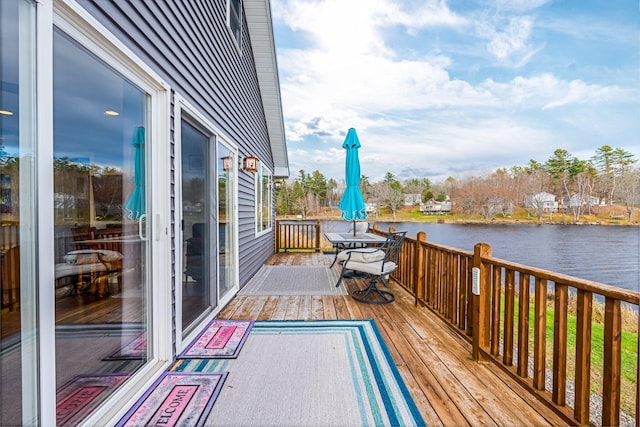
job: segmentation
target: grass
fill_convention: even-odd
[[[638,356],[638,316],[637,312],[628,307],[622,307],[623,315],[621,345],[621,411],[632,416],[635,412],[635,397]],[[604,324],[601,323],[604,316],[597,313],[604,313],[604,303],[593,301],[593,317],[591,333],[591,393],[602,396],[604,357]],[[575,376],[575,365],[577,318],[575,310],[575,297],[572,297],[569,303],[569,313],[567,317],[567,378],[573,380]],[[554,315],[553,299],[548,304],[546,312],[546,365],[548,369],[552,368],[553,354]],[[533,347],[534,304],[530,304],[529,311],[529,349]],[[516,309],[514,315],[514,342],[517,343],[518,303],[516,298],[515,305]],[[501,300],[501,319],[504,319],[504,300]]]

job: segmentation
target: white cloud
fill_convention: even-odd
[[[532,35],[538,25],[534,16],[521,16],[546,3],[518,1],[508,8],[506,3],[497,5],[501,12],[495,15],[474,12],[467,17],[452,12],[444,1],[324,0],[273,0],[274,16],[310,43],[293,43],[277,50],[291,171],[319,169],[326,176],[340,179],[344,173],[344,155],[341,144],[348,128],[355,126],[363,144],[361,159],[363,173],[375,180],[388,171],[424,171],[426,177],[446,175],[458,170],[487,170],[527,163],[530,158],[544,160],[557,146],[559,138],[568,144],[581,140],[598,119],[579,124],[583,127],[568,137],[550,123],[561,123],[568,128],[578,128],[570,119],[575,109],[621,103],[637,106],[638,90],[575,79],[564,79],[543,67],[524,70],[544,49],[544,44],[534,46]],[[387,39],[389,29],[405,31],[403,37],[418,38],[425,28],[451,31],[466,41],[456,52],[476,46],[485,47],[486,51],[460,54],[439,47],[430,40],[412,50],[410,57],[402,57]],[[452,77],[451,68],[477,67],[475,63],[460,63],[461,58],[487,59],[497,71],[493,76],[477,82]]]
[[[530,49],[527,42],[531,34],[532,23],[532,19],[528,17],[511,17],[503,31],[492,31],[491,38],[488,44],[488,49],[496,58],[501,59],[507,58],[515,53]]]
[[[537,9],[553,0],[497,0],[496,5],[497,9],[504,12],[519,12],[517,13],[528,12]]]

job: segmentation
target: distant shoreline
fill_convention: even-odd
[[[540,221],[534,220],[506,219],[495,219],[491,221],[475,220],[477,219],[446,218],[431,216],[423,219],[412,217],[404,217],[396,216],[396,218],[384,216],[378,217],[370,217],[365,221],[372,222],[405,223],[403,222],[420,223],[457,224],[484,225],[562,225],[585,226],[627,226],[636,227],[640,226],[640,221],[630,222],[626,220],[594,221],[582,221],[577,223],[566,221],[554,221],[544,220]],[[346,221],[338,216],[311,215],[305,218],[294,216],[279,216],[275,219],[282,220],[307,220]]]

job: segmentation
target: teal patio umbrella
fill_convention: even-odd
[[[142,215],[146,213],[145,182],[145,131],[144,127],[137,127],[135,134],[131,144],[134,148],[134,190],[123,208],[128,212],[128,218],[135,220],[139,220]]]
[[[345,177],[346,187],[341,199],[339,206],[341,213],[341,217],[346,220],[350,220],[354,221],[353,233],[356,234],[355,220],[365,220],[368,215],[366,211],[366,207],[359,187],[361,174],[358,154],[358,150],[361,146],[355,128],[350,128],[348,132],[342,147],[346,149]]]

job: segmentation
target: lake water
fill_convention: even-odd
[[[420,230],[426,232],[428,241],[460,249],[471,251],[476,243],[483,242],[491,244],[493,257],[569,275],[631,290],[640,291],[640,227],[630,226],[564,225],[496,224],[446,224],[410,222],[400,223],[377,222],[381,230],[387,231],[390,225],[401,231],[407,231],[407,236],[414,238]],[[348,221],[322,221],[323,232],[346,232],[350,226]]]

